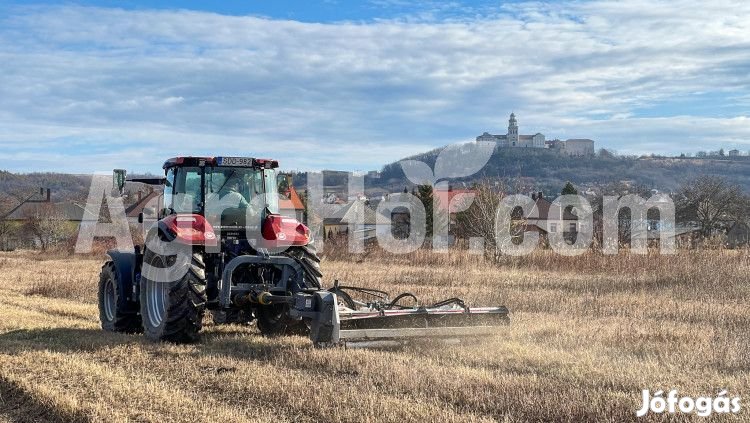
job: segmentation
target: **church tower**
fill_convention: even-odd
[[[518,146],[519,138],[518,126],[516,118],[514,113],[510,114],[507,137],[509,147],[514,147]]]

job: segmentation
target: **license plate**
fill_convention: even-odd
[[[246,157],[219,157],[217,160],[218,166],[239,167],[253,167],[254,163],[254,159]]]

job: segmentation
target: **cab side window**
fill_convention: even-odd
[[[175,182],[175,168],[170,168],[167,173],[166,177],[166,181],[164,191],[164,208],[162,211],[162,216],[165,216],[171,213],[170,209],[172,209],[173,203],[173,197]]]
[[[263,174],[265,190],[260,192],[265,192],[266,196],[266,207],[273,213],[278,213],[279,211],[278,184],[276,172],[272,169],[267,169],[263,171]]]

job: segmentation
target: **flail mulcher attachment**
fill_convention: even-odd
[[[311,325],[310,338],[318,346],[349,344],[366,344],[382,341],[401,341],[412,338],[427,338],[431,339],[444,338],[480,337],[497,333],[498,327],[509,324],[508,310],[505,306],[468,308],[459,298],[452,298],[427,306],[418,305],[418,299],[412,293],[403,293],[391,300],[386,292],[364,288],[339,286],[337,282],[335,287],[327,291],[321,291],[296,294],[292,316],[307,318]],[[355,292],[371,297],[371,301],[364,302],[354,300],[349,292]],[[412,305],[402,305],[408,300]]]

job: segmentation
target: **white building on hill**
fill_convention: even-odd
[[[516,118],[514,113],[511,113],[509,120],[508,131],[506,135],[495,135],[485,132],[476,138],[477,141],[492,141],[497,143],[502,147],[514,147],[537,148],[545,148],[545,137],[543,134],[539,133],[532,135],[519,135],[519,129]]]
[[[546,141],[544,135],[540,133],[532,135],[520,135],[515,113],[510,113],[507,135],[496,135],[485,132],[476,138],[476,142],[487,141],[497,143],[499,147],[506,148],[544,148],[557,149],[560,153],[575,156],[589,156],[595,153],[594,141],[589,139],[569,139],[565,141],[556,140],[552,141]]]
[[[563,149],[560,151],[563,153],[572,156],[591,156],[595,154],[594,141],[589,139],[569,139],[564,142]]]

